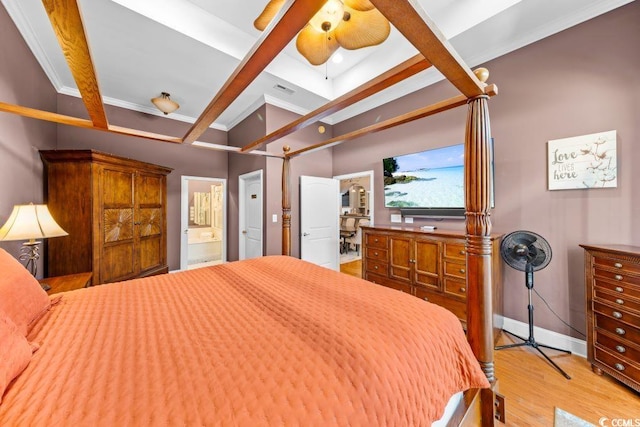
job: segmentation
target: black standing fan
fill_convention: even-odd
[[[552,255],[551,247],[543,237],[535,233],[527,231],[516,231],[509,234],[501,241],[500,252],[503,259],[509,266],[517,270],[525,272],[525,283],[528,290],[528,305],[529,337],[525,339],[508,331],[503,331],[522,340],[524,342],[494,347],[496,350],[524,346],[530,346],[534,348],[539,352],[561,373],[568,379],[572,378],[544,353],[539,347],[543,347],[571,354],[571,352],[566,350],[539,344],[535,341],[534,334],[532,293],[533,287],[533,273],[546,267],[550,262]]]

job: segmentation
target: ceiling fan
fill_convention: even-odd
[[[339,47],[351,50],[377,45],[385,41],[390,33],[390,23],[373,5],[369,0],[328,0],[325,4],[299,33],[296,40],[296,46],[301,55],[305,57],[311,65],[320,65],[326,62]],[[254,22],[254,27],[261,31],[265,29],[284,4],[286,0],[270,0],[263,11]]]

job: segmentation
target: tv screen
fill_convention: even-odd
[[[399,208],[405,216],[464,217],[464,144],[455,145],[387,158],[383,159],[384,177],[384,191],[385,207],[394,208]]]

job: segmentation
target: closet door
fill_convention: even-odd
[[[162,175],[140,172],[136,175],[135,184],[135,226],[137,257],[139,261],[139,269],[137,273],[141,275],[166,265],[165,220],[164,215],[166,177]]]
[[[100,215],[100,224],[94,224],[101,228],[94,231],[96,237],[100,239],[101,257],[93,262],[99,266],[100,276],[99,283],[104,283],[127,279],[135,275],[137,270],[135,248],[134,211],[134,192],[135,172],[129,170],[116,168],[104,165],[100,170],[100,206],[97,210]]]

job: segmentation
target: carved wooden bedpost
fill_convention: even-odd
[[[495,385],[493,326],[491,241],[489,237],[491,233],[490,209],[491,197],[491,155],[490,140],[491,136],[488,103],[489,95],[480,96],[469,99],[465,143],[465,186],[467,273],[468,284],[467,289],[468,304],[467,333],[472,349],[489,381]],[[484,389],[481,393],[483,426],[493,426],[493,389]],[[475,74],[483,81],[488,77],[488,71],[478,69]]]
[[[284,156],[282,174],[282,212],[283,210],[282,219],[282,255],[291,256],[291,217],[290,190],[291,192],[290,183],[290,158],[288,154],[290,150],[289,146],[283,146]]]

